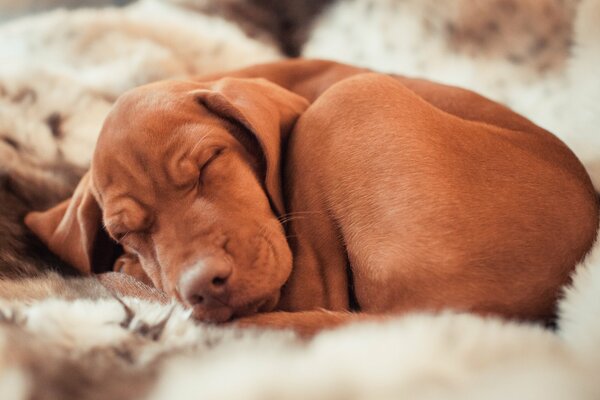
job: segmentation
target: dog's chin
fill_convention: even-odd
[[[229,321],[233,317],[234,311],[231,307],[227,306],[219,306],[221,307],[207,309],[201,306],[194,306],[192,309],[192,317],[199,321],[213,323],[221,323]]]
[[[213,323],[222,323],[227,322],[233,319],[250,316],[258,313],[262,313],[272,311],[278,303],[280,294],[279,295],[279,290],[266,298],[252,302],[244,306],[235,308],[227,305],[223,305],[218,307],[213,307],[209,309],[201,305],[199,305],[192,307],[192,317],[199,321]]]
[[[262,313],[271,311],[275,308],[278,303],[279,297],[279,291],[267,297],[250,303],[242,307],[238,307],[234,312],[233,317],[235,319],[250,316],[258,313]]]

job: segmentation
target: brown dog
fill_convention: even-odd
[[[29,214],[25,222],[59,256],[86,273],[112,269],[117,255],[117,268],[142,278],[194,308],[194,317],[221,322],[266,311],[358,310],[376,314],[449,308],[535,320],[551,316],[560,287],[594,241],[598,218],[598,203],[590,181],[579,161],[557,138],[506,108],[466,90],[400,77],[392,78],[344,65],[320,61],[297,60],[259,66],[205,79],[213,82],[159,82],[130,91],[117,101],[100,134],[90,173],[82,180],[72,199],[46,212]],[[346,313],[272,313],[249,318],[249,322],[314,329],[348,320]]]

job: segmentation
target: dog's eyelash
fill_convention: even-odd
[[[138,240],[143,240],[147,237],[145,236],[150,234],[149,230],[143,230],[138,231],[133,231],[121,232],[113,234],[114,237],[117,242],[121,244],[128,236],[135,235]]]
[[[116,241],[120,243],[121,242],[131,233],[129,232],[118,232],[113,235]]]
[[[224,149],[220,148],[216,150],[215,150],[213,154],[207,160],[203,165],[202,168],[206,167],[209,164],[213,161],[219,156],[223,153]]]
[[[220,148],[216,150],[215,150],[213,154],[200,166],[200,173],[199,180],[202,181],[203,176],[204,172],[210,163],[211,163],[223,153],[224,149]]]

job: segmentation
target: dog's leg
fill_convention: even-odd
[[[277,309],[289,311],[310,310],[321,308],[331,310],[347,310],[351,308],[351,300],[349,290],[348,268],[344,250],[337,237],[334,226],[327,220],[327,213],[314,210],[303,212],[297,212],[291,217],[289,233],[290,245],[294,255],[294,264],[291,276],[286,283]]]
[[[279,330],[290,330],[296,332],[301,338],[308,339],[323,331],[330,330],[355,322],[366,321],[380,321],[391,318],[391,315],[384,316],[372,314],[345,312],[322,310],[316,310],[312,311],[292,312],[275,312],[258,314],[243,318],[233,321],[232,325],[236,327],[247,328],[253,328]]]
[[[152,281],[144,271],[138,258],[133,252],[126,252],[117,259],[114,264],[114,272],[120,272],[129,275],[147,285],[152,287],[153,285]]]

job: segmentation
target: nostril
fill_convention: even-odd
[[[212,279],[212,283],[213,285],[218,287],[223,286],[226,282],[227,279],[222,277],[216,277]]]
[[[222,301],[228,296],[230,279],[232,273],[232,269],[230,265],[218,259],[209,259],[199,261],[194,265],[186,269],[180,278],[178,284],[178,289],[182,299],[186,303],[191,306],[212,307],[215,301]]]
[[[195,305],[203,303],[204,299],[205,298],[201,295],[192,295],[189,300],[192,305]]]

